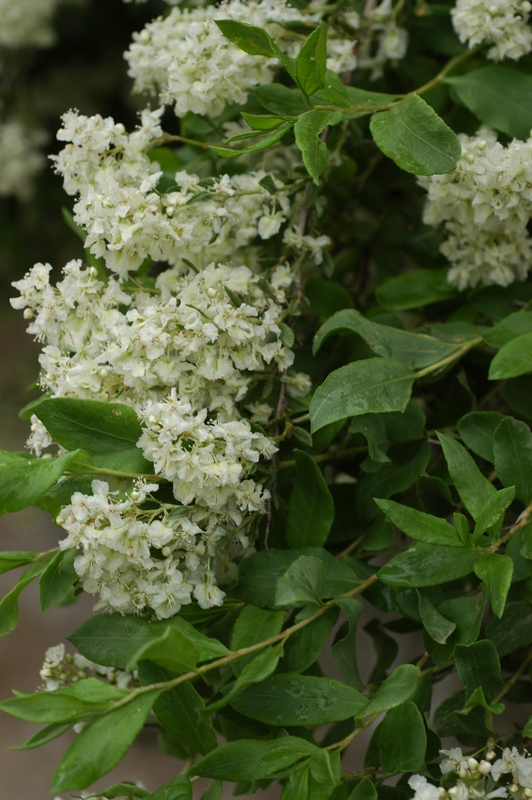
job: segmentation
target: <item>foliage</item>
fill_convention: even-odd
[[[530,390],[532,328],[529,237],[532,166],[530,135],[531,56],[493,64],[508,53],[494,33],[480,41],[465,33],[476,13],[463,2],[336,3],[318,12],[304,5],[234,1],[226,6],[169,10],[137,36],[127,58],[138,89],[151,68],[154,88],[164,81],[151,63],[141,65],[142,48],[169,46],[161,32],[200,25],[194,59],[212,44],[212,75],[226,57],[245,74],[241,88],[220,83],[221,113],[203,113],[208,91],[197,100],[201,113],[181,108],[171,73],[161,102],[174,106],[179,122],[147,109],[132,135],[113,120],[66,113],[58,137],[67,143],[54,162],[75,202],[65,221],[84,240],[83,260],[70,261],[54,288],[42,263],[15,284],[30,331],[42,341],[40,387],[45,391],[20,413],[31,425],[30,454],[0,452],[0,514],[36,505],[49,511],[61,532],[54,551],[0,552],[0,572],[23,569],[15,587],[0,602],[0,635],[11,633],[18,621],[18,595],[38,579],[43,612],[89,591],[104,609],[65,637],[77,652],[50,647],[41,674],[47,688],[3,700],[0,711],[45,726],[21,747],[35,748],[75,726],[78,734],[57,767],[52,792],[83,791],[118,764],[146,723],[157,728],[163,752],[186,763],[171,783],[148,790],[124,782],[108,788],[104,796],[189,800],[197,777],[212,780],[203,798],[220,798],[222,780],[248,796],[276,781],[282,800],[383,800],[391,798],[505,797],[532,789],[530,759],[520,754],[532,733],[522,713],[509,734],[498,719],[510,705],[532,702],[532,446]],[[458,258],[450,253],[467,224],[440,207],[449,190],[471,217],[481,205],[491,208]],[[341,757],[371,725],[371,741],[356,771],[348,771]],[[433,685],[451,674],[464,686],[432,707]],[[406,664],[396,659],[403,634],[416,634],[416,651]],[[452,748],[439,768],[442,739],[452,735],[467,752]],[[369,667],[360,645],[361,625],[375,646]],[[359,68],[351,63],[355,38],[360,37]],[[520,233],[515,243],[505,232],[508,218]],[[464,197],[475,172],[476,194]],[[338,670],[330,678],[328,651]]]

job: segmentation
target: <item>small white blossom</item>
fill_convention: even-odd
[[[455,7],[451,11],[452,20],[456,32],[461,42],[467,42],[470,48],[483,43],[492,44],[487,54],[488,58],[497,61],[505,58],[518,59],[532,51],[532,30],[528,24],[532,5],[528,0],[470,0],[457,0]]]
[[[408,782],[409,786],[416,792],[411,800],[439,800],[440,796],[438,788],[428,783],[427,779],[419,775],[414,775],[409,778]]]
[[[45,132],[38,130],[30,130],[18,120],[12,119],[0,124],[0,196],[7,196],[12,195],[22,201],[29,199],[33,192],[33,182],[36,175],[46,165],[46,160],[43,154],[38,149],[47,138]],[[0,25],[0,45],[3,26],[4,19]],[[0,19],[2,12],[2,4],[0,0]],[[10,4],[18,7],[18,3]]]

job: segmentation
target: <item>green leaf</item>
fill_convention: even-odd
[[[392,501],[375,499],[375,502],[388,518],[403,532],[412,538],[425,543],[450,547],[456,547],[461,545],[456,529],[444,520]]]
[[[67,449],[81,448],[87,452],[96,466],[145,474],[153,474],[153,464],[145,459],[137,446],[137,442],[142,434],[142,427],[133,409],[123,404],[67,398],[55,398],[43,401],[38,407],[35,412],[56,442]]]
[[[450,437],[438,433],[438,438],[442,446],[443,452],[452,478],[459,495],[466,508],[476,520],[485,504],[496,492],[495,488],[481,472],[473,459],[461,444]]]
[[[263,609],[253,605],[247,605],[241,611],[233,627],[231,643],[231,649],[235,651],[245,648],[275,636],[281,631],[285,615],[284,610],[271,610]],[[254,658],[254,653],[240,658],[232,664],[233,674],[239,675],[244,666]]]
[[[193,793],[192,786],[188,777],[181,776],[156,790],[153,794],[149,794],[146,800],[192,800],[192,795]]]
[[[471,696],[476,688],[481,687],[488,702],[492,701],[502,689],[504,684],[500,676],[500,664],[498,655],[493,643],[487,640],[481,640],[468,645],[457,645],[454,651],[456,667],[459,676],[465,688],[467,697]]]
[[[222,795],[223,791],[223,786],[222,782],[218,781],[213,781],[205,792],[201,796],[200,800],[221,800]]]
[[[313,346],[313,354],[317,352],[325,341],[332,335],[344,331],[352,331],[360,335],[377,355],[394,359],[413,369],[423,368],[448,356],[459,349],[461,345],[442,341],[428,335],[405,331],[368,320],[356,310],[350,309],[344,309],[336,313],[323,324],[316,334]]]
[[[78,576],[74,568],[73,563],[77,554],[77,550],[69,550],[67,551],[60,551],[55,555],[41,575],[39,583],[40,601],[41,609],[43,613],[59,603],[77,580]]]
[[[321,750],[291,771],[281,793],[281,800],[329,800],[340,778],[340,754],[336,752]]]
[[[477,515],[477,519],[474,531],[474,542],[476,542],[481,534],[491,528],[495,528],[499,531],[503,520],[505,511],[515,498],[515,486],[498,491],[488,499]]]
[[[501,421],[495,432],[494,439],[494,461],[495,469],[500,480],[505,487],[515,486],[516,497],[528,505],[532,500],[532,434],[526,423],[507,417]]]
[[[308,112],[300,116],[294,126],[294,132],[297,146],[301,152],[306,169],[316,185],[319,185],[319,177],[327,167],[328,153],[327,144],[318,137],[327,125],[333,126],[339,123],[343,117],[340,112],[322,111],[317,110]]]
[[[58,690],[32,693],[19,693],[14,697],[0,703],[0,710],[22,720],[39,723],[62,723],[86,716],[88,714],[106,710],[113,703],[127,696],[129,691],[104,683],[96,678],[86,678],[75,684]]]
[[[133,698],[124,705],[103,715],[86,726],[67,750],[54,775],[52,792],[60,792],[85,788],[116,766],[130,747],[143,726],[155,700],[159,697],[160,691],[151,691]]]
[[[350,795],[348,800],[378,800],[377,792],[374,785],[371,780],[367,778],[363,778],[357,785]]]
[[[494,435],[496,429],[505,416],[496,412],[471,412],[460,419],[458,423],[458,430],[467,447],[475,453],[485,459],[493,463],[494,461]]]
[[[501,380],[519,376],[532,372],[532,332],[512,339],[503,346],[493,359],[490,366],[488,377],[491,380]]]
[[[81,455],[78,449],[55,458],[47,459],[27,458],[5,451],[0,451],[0,515],[17,511],[32,505],[37,505],[42,496],[53,487],[75,459]]]
[[[16,628],[18,621],[18,599],[23,590],[39,575],[44,571],[51,560],[52,555],[38,562],[33,564],[23,572],[19,580],[13,589],[4,596],[0,602],[0,636],[4,636],[11,632]]]
[[[386,358],[374,358],[353,362],[331,373],[320,387],[315,392],[310,405],[311,432],[314,433],[332,422],[361,414],[395,411],[404,411],[409,402],[415,374],[398,361]]]
[[[419,668],[411,664],[403,664],[396,668],[371,698],[363,710],[363,716],[367,717],[374,714],[379,714],[394,708],[402,704],[411,698],[417,689],[420,672]]]
[[[438,665],[445,664],[451,657],[455,644],[470,644],[478,638],[485,608],[486,598],[483,593],[481,598],[459,597],[451,598],[438,604],[437,610],[446,619],[455,624],[456,628],[445,644],[439,644],[427,642],[427,647],[430,651],[432,657]]]
[[[320,469],[312,457],[303,451],[295,449],[294,453],[296,462],[296,480],[288,505],[288,511],[286,525],[286,536],[288,544],[291,548],[310,546],[321,546],[325,544],[334,520],[334,502]]]
[[[357,586],[360,581],[348,564],[341,562],[322,548],[309,548],[298,550],[278,550],[271,548],[268,550],[255,553],[242,560],[239,565],[238,582],[235,591],[236,596],[245,601],[266,608],[275,608],[277,584],[288,569],[301,555],[321,560],[324,570],[323,598],[335,597],[347,593]]]
[[[532,76],[523,72],[502,66],[489,66],[463,75],[444,78],[445,83],[449,84],[460,101],[464,105],[484,123],[513,137],[525,140],[529,137],[532,126]]]
[[[424,628],[432,639],[441,644],[445,644],[450,635],[456,630],[456,624],[441,614],[435,607],[428,596],[425,592],[418,592],[419,610],[420,615]]]
[[[530,738],[532,735],[532,717],[530,717],[528,721],[525,725],[522,732],[523,737]]]
[[[339,630],[331,651],[332,657],[342,674],[347,684],[361,692],[365,688],[358,671],[356,656],[357,626],[359,619],[364,607],[362,603],[355,598],[338,598],[334,601],[346,616],[347,620]]]
[[[281,117],[294,116],[298,116],[308,111],[309,107],[299,89],[291,89],[281,84],[273,83],[263,86],[256,87],[253,92],[258,101],[264,108]]]
[[[151,795],[147,790],[143,789],[135,784],[124,782],[120,783],[117,783],[94,795],[94,798],[102,796],[107,800],[115,800],[115,798],[142,798],[146,798]]]
[[[532,643],[532,606],[527,602],[523,600],[507,603],[502,619],[491,619],[486,628],[486,637],[492,642],[500,656],[502,657],[528,646]]]
[[[506,709],[503,703],[497,703],[489,704],[486,699],[482,687],[477,687],[466,701],[462,710],[459,710],[455,713],[462,715],[467,716],[473,708],[480,706],[484,710],[493,714],[501,714]]]
[[[273,741],[245,740],[240,740],[222,745],[192,766],[189,774],[220,780],[237,781],[250,781],[263,779],[282,771],[294,765],[302,758],[312,755],[319,750],[315,745],[299,737],[284,736]]]
[[[292,674],[278,674],[247,689],[230,703],[237,712],[264,723],[277,726],[320,725],[327,722],[335,722],[364,714],[364,709],[368,701],[364,696],[354,689],[334,679]]]
[[[276,57],[276,48],[270,36],[264,29],[245,23],[233,20],[215,20],[216,24],[219,28],[225,37],[235,44],[242,50],[247,53],[254,56],[259,55],[271,58]]]
[[[377,572],[378,576],[383,583],[399,588],[408,588],[433,586],[462,578],[474,571],[474,565],[479,556],[477,552],[469,551],[462,547],[448,547],[420,544],[409,548],[409,550],[396,556]]]
[[[269,115],[262,115],[250,114],[245,112],[241,112],[241,115],[251,128],[257,131],[267,131],[277,127],[285,121],[282,117]]]
[[[217,748],[216,735],[211,720],[205,715],[205,705],[203,700],[191,683],[185,682],[176,686],[160,695],[153,705],[153,710],[159,722],[172,739],[203,755]],[[139,678],[143,686],[166,681],[176,676],[150,661],[144,661],[139,664]]]
[[[104,614],[90,618],[67,638],[80,652],[83,656],[96,663],[124,670],[131,659],[148,644],[163,635],[167,628],[174,629],[188,640],[198,652],[200,662],[222,657],[230,652],[226,647],[216,640],[205,636],[184,619],[176,616],[169,620],[150,623],[134,615]]]
[[[490,597],[492,610],[497,617],[502,617],[504,610],[507,597],[511,584],[513,573],[513,562],[510,556],[492,553],[483,555],[479,559],[474,566],[475,573],[480,580],[482,580]]]
[[[532,312],[516,312],[507,316],[491,328],[483,331],[482,335],[486,343],[497,348],[501,348],[512,340],[526,334],[532,333]]]
[[[389,279],[376,288],[377,299],[382,308],[392,311],[400,311],[421,307],[446,300],[456,294],[457,290],[447,282],[447,270],[422,269],[420,270],[413,270]]]
[[[310,35],[303,44],[295,63],[295,69],[296,81],[304,93],[311,96],[317,90],[324,87],[325,79],[327,52],[327,25],[322,21],[316,29]]]
[[[378,746],[384,773],[390,775],[400,772],[415,772],[421,769],[424,763],[427,744],[427,737],[422,715],[413,702],[406,702],[387,713],[385,718],[379,727]]]
[[[266,679],[274,672],[283,653],[283,641],[278,644],[267,648],[255,655],[253,659],[246,664],[235,681],[228,688],[228,690],[221,699],[209,705],[206,710],[209,714],[219,710],[232,701],[236,697],[250,686]]]
[[[277,128],[258,142],[247,147],[234,149],[222,146],[214,145],[209,144],[209,148],[218,155],[225,158],[234,158],[241,155],[260,151],[281,140],[287,132],[294,126],[294,122],[286,122]]]
[[[378,112],[370,119],[370,130],[377,146],[403,170],[419,175],[429,175],[446,173],[454,170],[461,155],[461,145],[456,135],[424,100],[416,94],[411,94],[387,111]]]
[[[285,640],[283,657],[277,669],[278,673],[300,673],[306,671],[316,660],[321,654],[338,616],[338,610],[330,609],[327,613],[317,618]],[[364,687],[360,684],[354,687],[360,690]]]
[[[307,603],[320,604],[323,596],[325,575],[324,566],[319,559],[309,556],[301,556],[293,562],[279,579],[275,597],[276,605],[283,607],[301,606]]]
[[[4,573],[33,562],[40,556],[40,552],[26,551],[8,551],[4,552],[0,552],[0,574]]]
[[[194,670],[199,659],[199,653],[192,643],[181,633],[169,626],[160,636],[149,641],[134,654],[126,668],[129,673],[143,660],[150,660],[162,667],[178,674]]]

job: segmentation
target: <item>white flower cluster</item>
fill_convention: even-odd
[[[458,0],[451,12],[454,28],[461,42],[467,42],[470,48],[483,43],[492,45],[487,53],[487,57],[496,61],[508,58],[516,60],[532,51],[532,29],[529,24],[530,13],[532,9],[532,4],[527,0],[462,0]]]
[[[384,67],[388,61],[397,61],[402,59],[406,54],[408,46],[408,31],[397,24],[396,14],[391,0],[382,0],[380,4],[367,0],[363,16],[353,11],[346,11],[343,15],[345,22],[355,31],[359,31],[359,39],[357,45],[357,63],[359,68],[371,70],[370,77],[374,81],[383,75]]]
[[[179,267],[187,259],[202,267],[214,260],[223,260],[258,236],[268,238],[276,233],[291,208],[280,180],[272,178],[279,191],[274,198],[259,184],[266,174],[262,171],[204,181],[183,171],[174,174],[175,188],[163,193],[157,191],[157,184],[163,173],[156,162],[150,160],[147,153],[164,136],[160,124],[161,109],[154,111],[147,109],[142,112],[140,126],[130,135],[111,118],[87,117],[72,111],[65,114],[58,138],[68,143],[54,160],[56,171],[63,176],[65,191],[79,197],[74,207],[74,220],[87,232],[86,245],[94,255],[104,258],[108,267],[123,277],[140,266],[147,257]],[[269,221],[273,213],[276,220],[276,229]]]
[[[46,649],[44,661],[40,671],[40,677],[45,682],[45,691],[54,691],[88,677],[100,677],[120,688],[129,688],[135,679],[133,675],[124,671],[96,664],[78,653],[72,655],[67,653],[63,643]]]
[[[447,757],[439,764],[442,774],[454,773],[458,779],[455,785],[448,788],[437,787],[429,783],[425,777],[418,775],[411,776],[408,783],[415,792],[412,800],[461,800],[507,798],[514,797],[523,800],[532,797],[532,759],[525,750],[522,756],[514,746],[513,748],[504,748],[501,758],[494,760],[496,756],[495,751],[488,751],[484,759],[479,762],[476,758],[465,756],[460,748],[440,751]],[[496,786],[502,776],[510,774],[512,778],[511,784]]]
[[[423,220],[430,225],[444,224],[446,239],[440,250],[453,264],[448,276],[449,282],[462,290],[480,284],[496,284],[507,286],[516,279],[524,280],[532,264],[532,242],[527,229],[532,212],[532,138],[524,142],[515,139],[506,147],[499,143],[495,133],[485,126],[474,136],[460,135],[462,155],[455,171],[442,175],[419,178],[419,183],[428,191]]]
[[[45,166],[46,160],[37,147],[47,138],[41,130],[32,131],[27,129],[19,120],[12,119],[0,123],[0,196],[6,196],[13,195],[22,201],[27,200],[32,194],[34,176]],[[2,13],[0,0],[0,14]]]
[[[0,47],[15,48],[30,46],[47,46],[54,42],[54,33],[50,23],[55,10],[62,0],[16,0],[0,0]]]
[[[236,403],[244,400],[248,388],[267,373],[286,372],[294,355],[282,342],[281,320],[293,274],[287,266],[276,267],[267,283],[244,266],[210,265],[201,272],[168,270],[159,276],[152,291],[134,290],[128,295],[114,278],[101,282],[94,267],[83,268],[81,261],[72,261],[64,268],[64,278],[54,289],[49,282],[50,265],[37,264],[16,286],[22,296],[11,301],[30,321],[28,331],[45,343],[40,357],[43,389],[56,396],[117,401],[133,406],[146,428],[138,444],[158,475],[172,483],[175,499],[187,509],[176,517],[160,502],[153,513],[140,508],[157,486],[139,487],[125,499],[114,498],[105,482],[93,481],[93,496],[76,493],[57,520],[69,534],[60,547],[80,549],[74,565],[86,592],[100,594],[100,606],[127,613],[150,607],[159,618],[169,616],[194,597],[203,608],[222,603],[223,594],[215,582],[232,574],[230,544],[246,551],[254,520],[264,513],[269,492],[251,478],[260,458],[270,459],[277,450],[272,441],[241,417]],[[34,417],[29,445],[39,453],[51,442],[45,427]],[[291,395],[305,394],[310,389],[307,376],[287,373],[284,378]],[[265,418],[264,404],[251,404],[250,410]]]
[[[216,24],[216,20],[228,19],[245,22],[267,30],[279,47],[290,55],[297,55],[301,37],[295,36],[281,26],[289,22],[318,23],[321,14],[305,14],[283,0],[230,0],[220,5],[189,9],[173,8],[167,17],[156,19],[134,36],[134,41],[125,55],[129,65],[129,75],[135,80],[135,90],[158,94],[161,104],[174,105],[176,116],[182,116],[189,111],[204,115],[217,116],[228,103],[245,103],[248,91],[256,85],[270,83],[279,64],[276,59],[248,54],[227,39]],[[328,44],[330,57],[329,68],[339,72],[356,67],[356,59],[353,53],[353,40],[331,37]]]

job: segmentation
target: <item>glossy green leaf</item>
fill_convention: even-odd
[[[51,556],[33,564],[24,571],[17,583],[0,601],[0,636],[4,636],[11,632],[16,628],[18,621],[18,599],[23,590],[39,575],[44,571],[53,557]]]
[[[486,67],[457,76],[448,76],[444,79],[463,104],[484,123],[513,137],[525,140],[529,137],[532,124],[532,76],[524,72],[498,65]]]
[[[80,732],[63,757],[55,773],[52,788],[53,793],[85,788],[116,766],[128,750],[142,728],[153,704],[159,695],[160,691],[151,691],[134,698],[122,706],[103,715],[89,724]]]
[[[220,780],[237,781],[250,781],[266,778],[290,767],[298,762],[302,758],[313,755],[318,749],[315,745],[299,737],[285,736],[278,739],[268,741],[250,740],[240,740],[222,745],[192,766],[189,774]]]
[[[143,432],[140,421],[132,408],[123,404],[89,400],[81,400],[70,398],[54,398],[43,401],[38,407],[35,412],[56,442],[67,449],[81,448],[88,454],[96,465],[113,469],[144,474],[153,474],[153,464],[145,459],[136,444]]]
[[[326,541],[334,520],[334,502],[320,469],[312,457],[303,451],[295,449],[294,453],[296,462],[296,480],[288,505],[288,511],[286,523],[286,538],[290,547],[295,548],[324,545]]]
[[[495,469],[500,480],[505,487],[515,486],[516,497],[528,505],[532,500],[532,434],[526,423],[507,417],[501,421],[495,432],[494,439],[494,461]]]
[[[345,594],[357,586],[360,581],[348,564],[340,561],[322,548],[309,548],[298,550],[277,550],[272,547],[268,550],[255,553],[242,560],[239,565],[238,582],[235,591],[235,595],[246,602],[258,605],[262,608],[275,608],[277,586],[280,579],[294,562],[301,556],[308,556],[319,560],[323,563],[324,573],[323,595],[325,599]]]
[[[506,510],[515,498],[515,488],[514,486],[498,491],[488,499],[478,513],[474,533],[475,540],[483,533],[496,525],[499,531]]]
[[[237,618],[233,628],[231,643],[231,650],[236,651],[251,646],[259,642],[264,641],[276,635],[281,631],[286,612],[282,610],[272,610],[260,608],[251,604],[244,607]],[[255,657],[253,653],[238,659],[232,665],[232,669],[235,675],[239,675],[244,666]]]
[[[229,686],[227,691],[221,699],[211,704],[207,707],[207,712],[212,713],[221,709],[249,687],[266,679],[274,672],[283,653],[284,644],[281,642],[278,644],[267,648],[255,654],[251,661],[246,664],[234,682]]]
[[[532,332],[512,339],[503,346],[495,356],[491,363],[488,378],[492,380],[502,380],[519,376],[532,372]]]
[[[149,641],[138,650],[134,654],[127,666],[127,671],[132,671],[141,660],[149,660],[170,671],[177,673],[187,672],[194,669],[199,659],[199,652],[190,641],[181,633],[172,627],[168,627],[160,636]]]
[[[37,505],[44,494],[49,491],[70,466],[81,454],[79,450],[75,450],[57,457],[49,459],[40,459],[20,456],[4,451],[0,451],[0,515],[17,511],[32,505]]]
[[[419,612],[424,628],[432,639],[440,644],[445,644],[450,635],[456,630],[456,624],[441,614],[431,601],[428,595],[424,592],[418,592]]]
[[[275,597],[276,605],[283,607],[301,606],[307,603],[315,603],[320,604],[323,596],[324,590],[325,571],[322,562],[318,559],[311,556],[301,556],[293,562],[279,579]]]
[[[281,84],[273,83],[262,86],[257,87],[252,91],[258,101],[264,108],[281,117],[294,116],[298,116],[308,111],[309,107],[299,89],[291,89]]]
[[[482,688],[486,699],[490,702],[500,692],[504,685],[500,675],[500,666],[499,657],[493,643],[487,640],[481,640],[468,645],[457,645],[454,652],[457,671],[466,691],[466,695],[470,696],[478,687]]]
[[[128,691],[105,683],[95,678],[86,678],[70,686],[52,691],[29,693],[19,693],[14,697],[0,703],[0,710],[22,720],[40,723],[61,723],[78,718],[107,709],[110,705],[128,695]]]
[[[137,798],[147,798],[150,794],[148,791],[135,784],[124,782],[120,783],[117,783],[94,795],[95,798],[101,796],[106,798],[106,800],[115,800],[115,798]]]
[[[476,520],[485,504],[496,492],[495,488],[481,472],[474,460],[460,443],[448,436],[438,433],[438,438],[441,444],[448,468],[462,502],[475,520]]]
[[[271,115],[259,115],[242,112],[241,115],[251,128],[257,131],[267,131],[275,128],[282,124],[284,120],[282,117]]]
[[[341,776],[340,755],[338,751],[327,751],[322,749],[291,771],[281,793],[281,800],[329,800]]]
[[[367,705],[363,710],[363,716],[365,717],[387,711],[400,705],[411,698],[417,689],[420,671],[417,667],[411,664],[402,664],[393,671],[370,699]]]
[[[269,57],[275,57],[276,53],[276,49],[269,34],[262,28],[238,21],[229,19],[227,20],[215,20],[216,24],[225,37],[235,44],[245,52],[251,55],[259,55]]]
[[[433,586],[462,578],[471,573],[479,554],[461,547],[448,547],[420,544],[411,547],[407,551],[396,556],[386,565],[379,570],[377,574],[383,583],[399,588],[408,588]]]
[[[293,672],[300,673],[306,671],[316,660],[321,655],[338,616],[338,610],[330,609],[327,613],[319,617],[292,635],[285,641],[284,654],[277,668],[277,673],[286,673]],[[354,688],[361,689],[361,684]],[[334,646],[333,648],[333,659],[334,657]]]
[[[357,785],[350,795],[348,800],[378,800],[377,792],[373,783],[369,778],[363,778]]]
[[[39,557],[40,553],[32,551],[8,551],[4,552],[0,552],[0,574],[1,574],[31,563]]]
[[[314,338],[313,350],[315,354],[331,335],[344,331],[352,331],[360,335],[377,355],[394,359],[413,369],[420,369],[436,362],[450,355],[459,349],[460,345],[442,341],[432,336],[402,330],[368,320],[359,312],[353,309],[344,309],[336,313],[325,322],[319,329]]]
[[[338,598],[335,602],[348,619],[339,630],[331,651],[332,658],[340,670],[347,684],[361,692],[365,688],[359,674],[356,657],[357,625],[364,607],[362,603],[355,598]]]
[[[74,568],[74,561],[77,554],[76,550],[72,549],[67,551],[60,551],[55,555],[41,575],[39,583],[40,602],[42,613],[59,603],[77,580],[78,576]]]
[[[341,113],[332,111],[321,111],[317,110],[308,112],[300,116],[294,126],[294,133],[297,145],[301,153],[306,169],[316,185],[319,185],[319,177],[324,171],[327,165],[328,155],[327,144],[319,138],[325,127],[329,125],[333,126],[339,123],[343,118]]]
[[[532,312],[516,312],[505,317],[491,328],[483,331],[482,335],[486,343],[497,348],[502,348],[509,342],[516,338],[532,332]]]
[[[501,657],[509,654],[528,646],[532,643],[532,607],[527,601],[519,600],[507,604],[501,619],[491,619],[486,628],[486,636],[493,644]]]
[[[282,139],[286,134],[294,126],[294,122],[286,122],[275,129],[258,142],[243,148],[236,148],[234,149],[227,147],[215,145],[209,145],[209,148],[218,155],[225,158],[235,158],[238,156],[260,151],[269,147]]]
[[[398,772],[415,772],[421,769],[424,763],[427,744],[427,737],[423,717],[413,702],[406,702],[387,713],[385,718],[379,727],[378,744],[384,774],[392,775]]]
[[[327,52],[327,25],[322,21],[319,25],[308,37],[303,44],[295,63],[295,75],[297,83],[305,94],[310,95],[325,85],[325,79]]]
[[[377,146],[403,170],[419,175],[430,175],[450,172],[454,169],[461,154],[461,145],[455,134],[426,102],[418,95],[412,94],[388,110],[376,113],[370,121],[370,130]]]
[[[469,449],[486,460],[494,462],[494,437],[495,431],[499,424],[504,419],[504,415],[494,412],[472,412],[462,417],[458,424],[458,430],[463,440]]]
[[[389,500],[374,499],[376,503],[386,516],[402,531],[414,539],[429,544],[453,547],[458,547],[461,543],[455,528],[444,520]]]
[[[217,738],[211,720],[205,715],[205,705],[203,700],[191,683],[185,682],[176,686],[160,695],[154,703],[153,708],[158,720],[170,737],[193,751],[203,755],[217,748]],[[150,661],[144,661],[139,664],[139,678],[143,686],[166,681],[176,676],[170,672]]]
[[[258,721],[275,726],[319,725],[362,715],[368,701],[363,695],[351,687],[333,679],[291,674],[279,674],[249,688],[233,700],[231,704],[238,712]]]
[[[456,288],[450,285],[447,280],[447,270],[422,269],[410,271],[387,280],[376,287],[376,295],[379,303],[384,309],[401,311],[424,306],[446,300],[457,292]]]
[[[353,362],[331,373],[320,387],[315,392],[310,405],[311,432],[314,433],[332,422],[360,414],[396,411],[404,411],[410,399],[415,373],[399,362],[389,358],[375,358]]]
[[[503,614],[507,597],[511,585],[513,573],[513,562],[510,556],[492,553],[481,556],[474,566],[475,573],[480,580],[482,580],[489,595],[492,609],[495,615],[500,618]]]
[[[191,782],[188,777],[182,776],[177,778],[156,790],[153,794],[148,795],[147,800],[192,800],[193,791]]]

